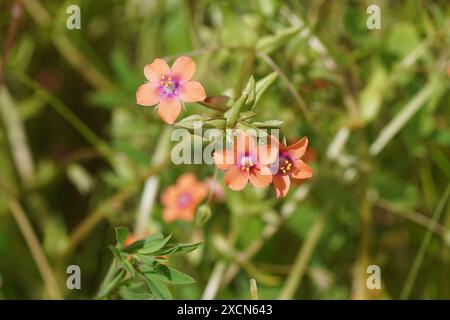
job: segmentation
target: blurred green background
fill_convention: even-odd
[[[157,198],[141,229],[173,234],[176,242],[206,241],[200,250],[169,262],[194,278],[197,284],[170,288],[177,299],[219,298],[250,299],[249,278],[256,278],[261,299],[450,299],[450,210],[449,201],[450,161],[450,6],[448,1],[279,1],[275,0],[241,1],[174,0],[82,1],[7,0],[0,3],[0,42],[2,49],[0,105],[0,299],[93,298],[113,257],[107,246],[114,243],[114,225],[134,229],[146,181],[150,176],[158,180]],[[251,74],[258,80],[275,70],[279,77],[262,98],[255,118],[261,121],[276,119],[285,121],[281,133],[291,140],[308,135],[311,150],[308,159],[315,172],[312,180],[293,187],[285,199],[277,200],[272,189],[258,190],[248,187],[241,193],[225,189],[225,200],[212,202],[212,218],[203,226],[185,222],[163,223],[159,195],[183,173],[192,171],[201,180],[214,176],[213,165],[175,165],[168,161],[169,130],[152,109],[135,105],[135,89],[144,81],[143,66],[161,56],[171,63],[181,54],[192,56],[197,63],[195,79],[201,82],[210,96],[239,94]],[[82,290],[66,290],[66,266],[78,264],[82,272]],[[75,3],[81,8],[81,30],[66,29],[67,7]],[[380,291],[366,288],[367,265],[379,265],[382,282]],[[368,5],[377,4],[381,10],[381,30],[369,30],[366,25]],[[178,119],[194,114],[213,115],[212,111],[191,103]]]

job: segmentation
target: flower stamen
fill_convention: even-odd
[[[283,159],[285,160],[281,162],[285,164],[284,165],[280,167],[280,171],[284,174],[288,174],[291,170],[292,166],[292,162],[290,160],[286,159]]]
[[[248,157],[243,157],[240,162],[241,170],[242,171],[250,172],[250,171],[254,166],[254,162]]]

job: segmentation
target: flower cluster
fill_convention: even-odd
[[[214,152],[214,162],[217,168],[224,171],[224,182],[231,190],[241,190],[249,183],[256,188],[263,188],[273,183],[277,198],[285,197],[290,189],[291,180],[297,181],[310,178],[313,174],[312,168],[307,165],[303,159],[308,147],[308,139],[305,137],[290,145],[282,144],[275,136],[270,136],[270,144],[261,145],[252,136],[235,127],[243,122],[253,127],[260,125],[270,127],[277,126],[283,121],[269,120],[264,123],[248,122],[249,117],[242,117],[245,108],[250,108],[250,114],[254,114],[253,109],[259,98],[276,77],[273,73],[256,84],[255,79],[251,77],[241,97],[231,103],[222,118],[212,119],[209,123],[216,123],[218,128],[224,125],[238,131],[232,147]],[[137,89],[136,96],[136,103],[143,106],[151,106],[156,105],[156,109],[163,120],[172,125],[178,116],[185,102],[202,102],[207,105],[205,90],[199,82],[191,80],[196,70],[196,64],[191,58],[184,56],[178,58],[170,68],[163,59],[155,59],[152,63],[145,66],[144,74],[148,81]],[[187,174],[180,176],[175,186],[168,187],[161,199],[164,206],[163,218],[167,223],[177,219],[188,221],[192,221],[197,205],[207,196],[208,188],[205,183],[199,182],[193,174]]]
[[[265,145],[257,144],[254,137],[243,132],[239,132],[232,149],[226,149],[221,151],[217,151],[214,155],[214,162],[218,169],[226,171],[224,178],[225,184],[232,190],[241,190],[249,183],[257,188],[265,187],[273,182],[277,198],[284,197],[289,190],[291,179],[297,180],[311,178],[313,171],[302,159],[306,151],[309,140],[305,137],[291,145],[287,146],[279,142],[277,138],[273,136],[270,137],[271,141],[270,145]]]

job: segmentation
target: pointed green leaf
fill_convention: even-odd
[[[120,260],[119,261],[123,259],[121,251],[116,247],[111,245],[109,245],[110,250],[111,250],[116,258]]]
[[[119,244],[122,245],[127,237],[129,233],[128,229],[124,227],[119,227],[115,229],[116,233],[116,239]]]
[[[145,244],[143,248],[138,250],[137,252],[141,254],[150,254],[155,252],[161,249],[167,244],[171,237],[171,235],[169,235],[169,236],[163,239],[157,240],[152,241],[146,244]]]
[[[194,279],[188,275],[174,269],[170,267],[163,265],[158,265],[151,274],[152,274],[162,281],[168,283],[178,285],[190,284],[195,283]]]
[[[160,233],[155,233],[150,236],[143,239],[135,242],[123,249],[124,252],[131,253],[148,246],[151,245],[152,242],[164,239],[164,236]]]
[[[277,76],[278,76],[276,72],[273,72],[261,79],[256,83],[256,95],[255,100],[253,104],[252,109],[253,110],[255,109],[257,104],[263,95],[272,83],[276,80]]]
[[[198,242],[200,243],[186,244],[179,244],[164,248],[154,253],[155,256],[172,255],[178,254],[181,253],[188,253],[194,250],[199,247],[202,243],[203,242]]]
[[[247,97],[245,104],[249,104],[253,102],[255,100],[256,94],[256,85],[254,76],[252,74],[249,79],[243,92],[243,95],[246,95]]]
[[[144,274],[147,284],[155,298],[156,299],[164,300],[168,300],[172,299],[172,296],[169,290],[161,280],[160,280],[155,276],[150,273],[145,273],[147,274]]]
[[[284,122],[285,121],[277,120],[266,120],[268,121],[258,122],[253,122],[252,125],[258,128],[280,128]]]

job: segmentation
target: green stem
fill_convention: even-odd
[[[439,220],[450,195],[450,182],[446,188],[437,205],[433,214],[432,219],[427,231],[422,240],[421,245],[417,253],[412,266],[409,272],[404,286],[400,296],[400,299],[404,300],[409,298],[411,292],[418,273],[424,257],[433,234],[432,230],[435,229],[436,225]]]
[[[114,167],[114,157],[113,152],[105,142],[90,128],[67,106],[60,100],[46,91],[36,82],[25,74],[20,74],[19,78],[26,86],[35,91],[35,93],[45,101],[60,115],[67,121],[101,154],[108,160],[112,167]]]
[[[306,237],[305,241],[298,252],[297,256],[290,272],[282,288],[278,299],[285,300],[292,299],[295,293],[300,285],[308,263],[317,244],[323,229],[325,220],[325,214],[322,213],[321,215],[317,217],[314,223],[310,229]]]

